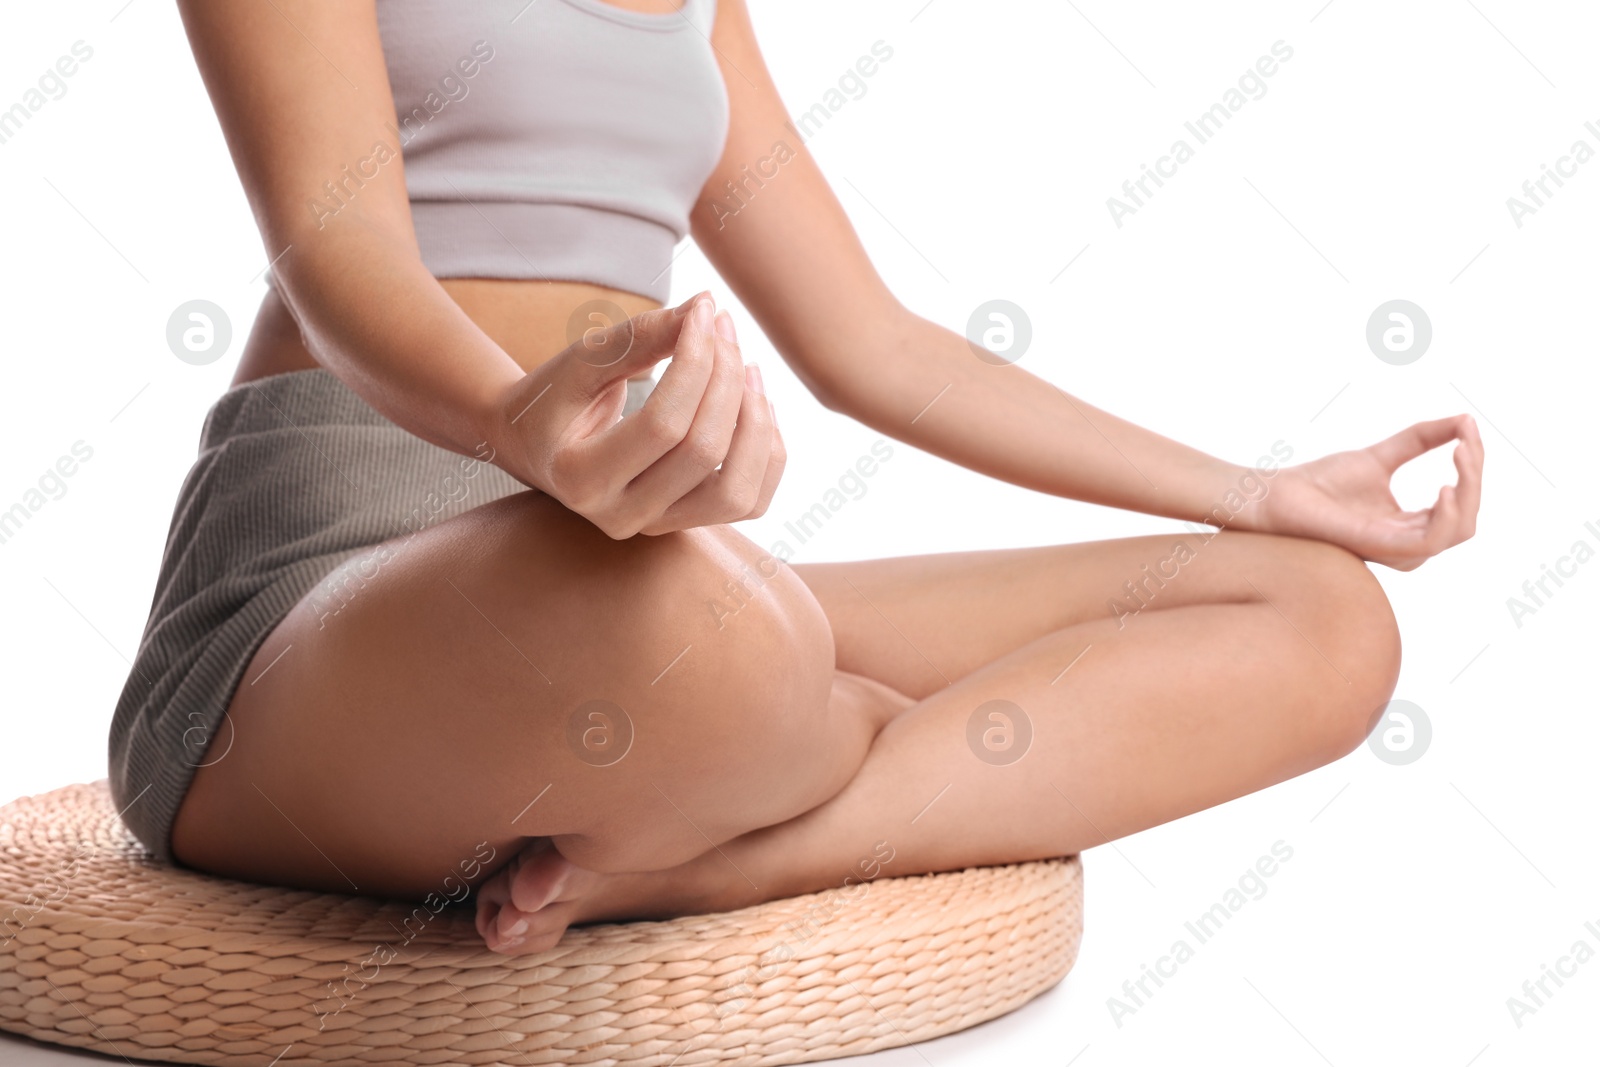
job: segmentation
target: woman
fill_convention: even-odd
[[[183,19],[274,267],[232,388],[213,407],[175,516],[152,615],[112,729],[112,785],[126,821],[159,859],[258,882],[414,897],[477,885],[479,932],[501,953],[548,948],[572,922],[721,910],[864,879],[1065,855],[1259,789],[1336,759],[1360,744],[1395,685],[1400,648],[1393,614],[1363,559],[1406,570],[1473,534],[1483,445],[1468,417],[1421,423],[1369,448],[1261,472],[1220,461],[1104,413],[906,310],[886,289],[783,110],[738,0],[422,0],[182,2]],[[756,368],[743,366],[733,322],[705,293],[665,310],[671,250],[686,230],[819,401],[899,440],[1028,489],[1228,528],[1225,532],[832,564],[784,565],[726,524],[763,514],[782,472],[786,448]],[[1401,512],[1387,488],[1398,465],[1453,440],[1458,478],[1426,512]],[[782,168],[754,186],[749,167],[781,153]]]

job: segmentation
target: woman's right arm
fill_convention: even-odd
[[[526,484],[544,490],[615,538],[731,521],[764,511],[784,463],[765,397],[749,383],[725,314],[712,323],[708,308],[650,311],[593,340],[624,358],[588,358],[578,344],[528,374],[465,314],[423,264],[412,225],[392,97],[373,0],[179,0],[184,26],[260,232],[279,288],[313,357],[393,422],[425,440],[468,456],[492,446],[496,463]],[[626,377],[670,355],[674,357],[638,417],[615,422]],[[344,187],[338,211],[330,216],[327,183]]]
[[[525,374],[513,359],[470,320],[423,265],[412,227],[398,140],[392,131],[395,113],[372,0],[269,0],[265,2],[182,0],[179,6],[192,48],[273,266],[275,281],[314,357],[392,421],[437,445],[471,455],[483,441],[500,399]],[[323,183],[345,184],[344,205],[331,217],[313,204],[334,204]]]

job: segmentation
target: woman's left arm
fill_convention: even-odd
[[[730,95],[730,129],[723,156],[704,188],[691,220],[696,241],[795,372],[822,403],[892,437],[982,473],[1050,494],[1180,519],[1217,524],[1219,507],[1229,527],[1332,540],[1364,557],[1406,569],[1471,535],[1477,510],[1483,448],[1474,423],[1466,416],[1418,424],[1380,444],[1284,469],[1264,484],[1248,467],[1228,463],[1102,411],[1015,365],[982,360],[964,337],[906,310],[886,287],[782,104],[758,49],[744,0],[721,0],[712,38]],[[1403,513],[1388,490],[1390,476],[1403,462],[1457,438],[1458,485],[1445,487],[1432,509]],[[1241,492],[1242,484],[1271,487],[1252,499]]]

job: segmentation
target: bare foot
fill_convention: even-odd
[[[477,889],[477,930],[491,950],[512,956],[554,948],[570,924],[595,921],[659,919],[730,910],[769,900],[772,896],[755,891],[741,873],[736,875],[720,850],[709,851],[675,868],[637,873],[598,873],[571,864],[547,838],[533,838],[510,862]],[[912,698],[864,676],[836,671],[834,700],[855,709],[871,723],[875,732],[916,703]]]
[[[477,889],[476,925],[488,948],[510,956],[542,951],[555,947],[569,925],[590,921],[668,918],[741,906],[747,903],[723,890],[728,880],[707,870],[703,857],[664,871],[608,874],[590,871],[573,864],[554,848],[549,838],[534,838],[505,866]]]
[[[512,954],[551,948],[571,921],[569,900],[582,895],[588,881],[598,877],[571,864],[553,846],[549,838],[534,838],[476,892],[476,928],[490,950]]]

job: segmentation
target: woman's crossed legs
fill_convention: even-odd
[[[489,842],[502,869],[481,890],[480,928],[494,947],[526,952],[552,944],[570,922],[719,910],[859,880],[1069,854],[1254,791],[1332,761],[1360,744],[1392,690],[1400,664],[1396,624],[1376,580],[1350,552],[1321,543],[1252,533],[1178,534],[1049,547],[783,567],[727,526],[614,542],[542,494],[509,497],[418,534],[334,616],[297,607],[262,646],[230,708],[234,742],[226,757],[199,770],[172,833],[179,861],[220,874],[313,888],[417,896],[437,891]]]

